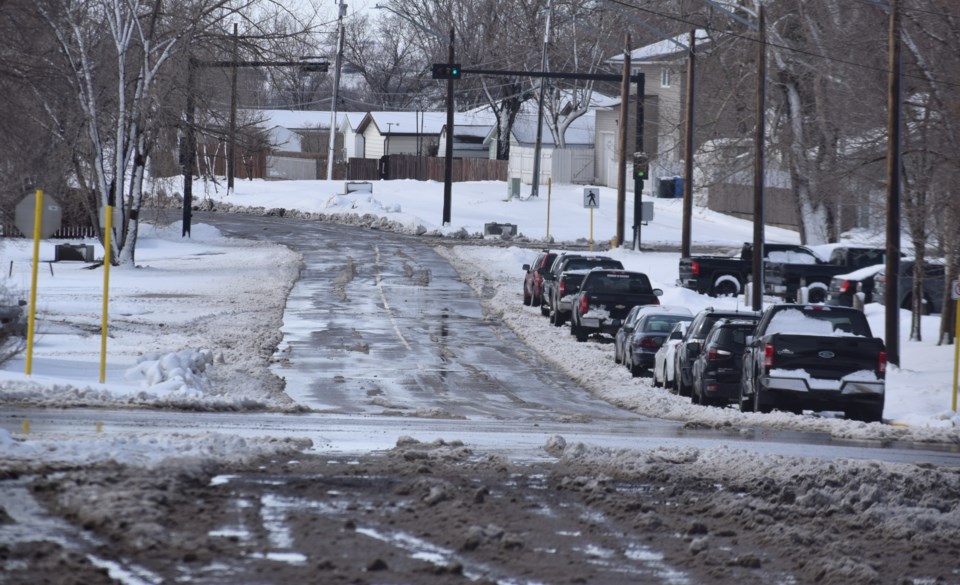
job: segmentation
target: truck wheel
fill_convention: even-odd
[[[526,306],[530,306],[532,302],[532,298],[530,294],[525,290],[524,289],[523,300],[523,305]]]
[[[739,404],[741,412],[754,412],[752,397],[744,394],[744,386],[741,382],[739,396]]]
[[[807,299],[806,303],[817,304],[825,302],[827,298],[827,291],[826,287],[813,285],[808,288]]]
[[[653,382],[652,382],[654,387],[663,387],[663,379],[658,376],[658,372],[656,368],[654,369],[653,378]]]
[[[558,327],[562,326],[564,324],[564,320],[557,310],[551,309],[550,313],[550,319],[551,323]]]
[[[740,286],[737,280],[731,276],[727,275],[718,278],[714,283],[713,288],[713,296],[718,297],[724,297],[737,296],[740,291]]]
[[[544,303],[543,304],[543,300],[541,297],[540,309],[541,315],[547,317],[551,315],[551,310],[552,312],[551,306]]]
[[[860,421],[867,423],[876,422],[882,422],[883,403],[878,404],[860,404],[848,406],[845,410],[845,419]]]
[[[768,413],[773,412],[774,406],[772,403],[762,399],[760,390],[758,388],[754,388],[753,399],[753,412]]]
[[[580,326],[575,326],[571,325],[572,331],[576,338],[577,342],[586,342],[589,336],[589,332]]]

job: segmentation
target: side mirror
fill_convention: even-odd
[[[622,327],[622,321],[619,319],[611,319],[611,324],[614,328],[618,328]]]
[[[523,264],[522,267],[523,270],[529,272],[530,270],[530,265],[528,264]]]
[[[658,288],[656,288],[652,290],[652,292],[653,294],[658,297],[663,295],[663,290]]]
[[[696,355],[700,353],[700,342],[696,341],[690,341],[692,342],[687,342],[686,347],[688,353],[692,355]]]

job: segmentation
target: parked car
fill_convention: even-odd
[[[654,387],[662,387],[669,388],[673,387],[675,376],[674,370],[676,349],[682,341],[684,335],[690,324],[687,320],[676,323],[661,346],[657,351],[654,358],[653,383]]]
[[[691,396],[692,388],[692,363],[699,353],[705,337],[716,321],[725,318],[732,319],[759,320],[759,312],[747,311],[717,310],[709,307],[696,315],[676,351],[676,358],[674,366],[675,379],[674,392],[683,396]]]
[[[614,360],[616,364],[624,363],[624,357],[631,337],[641,317],[652,312],[665,315],[676,313],[692,316],[689,310],[683,307],[671,307],[660,305],[637,305],[630,310],[619,329],[617,330],[614,341]]]
[[[538,253],[532,263],[528,264],[524,264],[522,268],[525,272],[523,287],[523,304],[527,306],[533,306],[540,307],[542,300],[542,292],[543,274],[549,270],[558,253],[556,252],[544,249]]]
[[[682,321],[691,322],[694,314],[684,307],[662,307],[648,306],[637,312],[639,316],[633,330],[626,339],[624,351],[624,364],[634,378],[653,368],[655,355],[676,323]]]
[[[945,284],[945,266],[942,260],[932,260],[924,263],[923,269],[921,314],[937,314],[942,313],[943,297]],[[897,295],[899,308],[912,309],[913,301],[913,284],[915,260],[902,260],[900,266],[898,284],[899,294]],[[874,301],[885,305],[886,276],[885,272],[881,271],[874,276]]]
[[[753,264],[753,243],[744,243],[739,254],[735,256],[704,255],[680,258],[677,285],[716,297],[739,295],[752,274]],[[768,260],[785,261],[792,261],[791,257],[792,253],[808,254],[800,245],[764,243],[764,258]]]
[[[830,279],[839,274],[847,273],[869,266],[884,263],[886,248],[860,247],[830,244],[816,247],[805,247],[811,254],[798,263],[796,256],[788,262],[781,262],[770,260],[765,260],[764,285],[765,294],[782,297],[788,302],[800,302],[821,303],[826,300]],[[799,296],[801,291],[805,291],[807,298],[802,300]]]
[[[554,312],[560,307],[561,301],[578,291],[572,290],[571,282],[567,281],[565,290],[561,292],[559,288],[560,282],[560,275],[569,271],[588,271],[594,268],[610,268],[623,269],[622,263],[618,260],[605,256],[574,253],[561,253],[555,259],[549,271],[543,274],[541,314],[555,320]],[[570,305],[564,305],[563,310],[569,312]],[[563,324],[564,320],[554,324]]]
[[[875,264],[849,273],[837,275],[831,279],[826,301],[826,305],[862,308],[863,305],[875,301],[874,291],[875,287],[875,275],[884,270],[885,264]],[[859,297],[859,302],[854,301]]]
[[[662,295],[662,289],[653,289],[646,274],[633,271],[605,269],[598,268],[590,271],[585,277],[578,293],[572,300],[571,332],[579,342],[586,341],[591,334],[607,334],[614,335],[631,309],[637,305],[659,304],[658,296]]]
[[[756,320],[730,319],[720,319],[712,327],[704,340],[702,349],[693,362],[692,371],[693,386],[691,396],[692,402],[696,404],[722,406],[737,402],[739,398],[742,369],[742,358],[746,345],[747,338],[752,335],[756,324]]]
[[[742,411],[768,412],[776,408],[798,413],[804,410],[826,411],[842,410],[847,418],[869,422],[880,422],[884,406],[886,357],[884,341],[874,337],[863,312],[851,308],[804,304],[781,304],[768,307],[764,312],[744,351],[739,401]]]
[[[590,270],[568,270],[561,273],[554,283],[553,291],[557,292],[555,299],[551,304],[549,312],[549,318],[551,323],[559,327],[568,321],[572,310],[572,300],[579,290],[583,280]]]

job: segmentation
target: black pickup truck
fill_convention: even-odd
[[[805,304],[781,304],[771,306],[764,311],[752,336],[748,339],[743,358],[743,370],[739,398],[741,410],[764,412],[777,408],[800,414],[801,410],[830,411],[842,410],[847,418],[869,422],[879,422],[884,411],[886,355],[883,341],[873,336],[863,312],[852,308]]]
[[[659,304],[659,296],[663,294],[662,290],[653,288],[648,278],[644,273],[624,270],[594,269],[586,275],[576,296],[572,298],[571,332],[579,342],[585,342],[592,333],[604,333],[615,335],[628,313],[635,305]]]
[[[782,262],[771,260],[765,260],[764,277],[764,294],[782,297],[788,302],[799,302],[820,303],[825,302],[828,296],[830,280],[836,275],[847,273],[869,266],[884,263],[886,248],[879,248],[829,245],[807,248],[810,256],[802,262]],[[797,297],[801,290],[805,291],[806,299]]]
[[[568,271],[582,271],[597,268],[623,268],[622,262],[606,256],[564,252],[557,256],[551,266],[549,271],[543,273],[541,311],[541,315],[550,317],[553,323],[558,310],[565,313],[569,312],[569,297],[576,292],[574,285],[578,286],[580,282],[566,281],[568,290],[560,291],[561,274]],[[563,324],[562,318],[557,324]]]
[[[752,274],[753,252],[753,243],[744,243],[738,256],[700,255],[680,259],[678,285],[705,294],[717,297],[739,295]],[[764,259],[771,259],[771,253],[777,260],[786,260],[791,253],[810,254],[799,245],[766,243],[764,247]]]

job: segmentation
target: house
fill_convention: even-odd
[[[363,152],[356,158],[378,159],[385,155],[396,154],[411,154],[421,156],[429,156],[436,155],[441,132],[446,122],[446,112],[368,112],[357,126],[356,133],[363,139]]]
[[[690,34],[686,33],[635,49],[630,54],[631,74],[643,73],[645,78],[644,91],[644,149],[650,161],[647,175],[653,177],[683,175],[686,96],[686,73],[689,50]],[[598,179],[602,185],[616,186],[616,175],[609,172],[611,155],[617,159],[618,127],[619,108],[606,112],[598,121]],[[712,42],[706,30],[698,28],[695,32],[696,47]],[[605,61],[615,70],[622,71],[624,56],[620,54]],[[631,128],[628,140],[628,155],[635,151],[635,129]],[[630,106],[630,123],[636,122],[635,105]],[[635,104],[635,85],[631,83],[631,101]],[[644,189],[652,190],[655,186],[649,183]],[[632,159],[628,156],[628,165],[632,168]]]
[[[544,127],[541,139],[541,151],[539,184],[546,184],[548,179],[564,183],[582,183],[589,184],[594,182],[594,149],[596,112],[590,111],[573,121],[568,128],[564,136],[566,147],[562,149],[557,148],[551,133]],[[508,169],[508,177],[519,177],[524,184],[532,184],[538,122],[538,116],[534,114],[519,114],[513,124],[510,135],[510,157]],[[496,126],[490,130],[485,142],[495,153],[496,147]]]
[[[329,152],[329,132],[331,115],[329,111],[279,110],[244,110],[242,114],[253,125],[260,127],[265,133],[269,151],[266,157],[266,170],[264,179],[302,179],[311,180],[326,177],[326,163]],[[344,144],[343,138],[338,132],[334,150],[336,160],[343,160]],[[349,113],[337,112],[338,126],[342,126]]]

